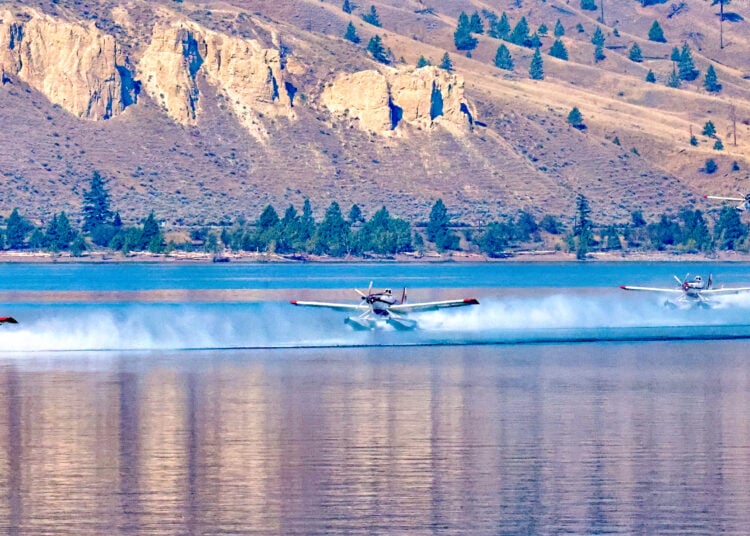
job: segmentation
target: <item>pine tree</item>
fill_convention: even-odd
[[[586,128],[583,122],[583,117],[580,111],[576,106],[570,112],[567,117],[567,122],[573,127],[580,130],[584,130]]]
[[[606,58],[603,47],[600,45],[596,45],[594,51],[594,56],[595,62],[597,62],[601,61]]]
[[[490,26],[488,33],[489,36],[498,39],[505,39],[508,37],[510,30],[510,26],[507,15],[504,11],[499,20],[495,21],[491,21]]]
[[[555,41],[550,49],[549,54],[551,56],[563,60],[568,60],[568,53],[566,48],[563,42],[559,39],[555,40]]]
[[[107,191],[105,182],[97,171],[94,171],[89,184],[89,190],[84,190],[82,206],[83,222],[83,231],[90,233],[97,227],[110,221],[112,217],[110,206],[110,197]]]
[[[722,85],[718,81],[716,73],[713,65],[709,65],[705,75],[704,84],[705,89],[709,92],[716,93],[721,91]]]
[[[483,22],[478,12],[476,11],[471,15],[469,25],[471,33],[482,34],[484,33],[484,27]]]
[[[529,38],[529,27],[525,17],[522,17],[513,29],[508,39],[511,42],[517,45],[522,46],[527,46],[527,42]]]
[[[595,11],[597,8],[597,4],[596,6],[595,0],[581,0],[580,5],[581,9],[586,10]]]
[[[371,54],[374,59],[379,62],[385,64],[389,64],[389,58],[385,49],[382,43],[380,36],[376,34],[376,35],[372,37],[368,43],[367,47],[367,51]]]
[[[429,220],[426,229],[426,233],[427,239],[434,243],[439,250],[453,249],[457,249],[458,245],[458,238],[449,227],[450,219],[446,207],[441,199],[437,199],[431,210]]]
[[[470,51],[477,47],[478,40],[471,35],[471,28],[468,15],[462,11],[459,16],[457,29],[454,33],[454,41],[456,49]]]
[[[681,80],[690,81],[694,80],[698,77],[699,73],[695,68],[689,45],[685,43],[682,48],[679,63],[679,76]]]
[[[656,82],[656,78],[655,75],[651,69],[650,68],[645,78],[645,81],[650,83],[654,83]]]
[[[349,225],[344,218],[337,202],[334,200],[326,211],[324,218],[317,230],[315,237],[315,244],[313,249],[316,254],[330,254],[336,256],[341,256],[347,253],[350,247],[350,229]]]
[[[453,66],[452,61],[448,53],[446,51],[441,59],[441,62],[439,66],[442,69],[447,71],[451,71],[453,70]]]
[[[514,63],[511,56],[510,52],[507,47],[502,43],[498,48],[496,53],[495,60],[495,66],[501,69],[509,71],[514,71]]]
[[[536,33],[539,35],[541,35],[546,36],[548,32],[548,28],[547,27],[543,22],[539,27]]]
[[[723,144],[721,140],[717,138],[713,146],[713,149],[716,150],[720,151],[724,149],[724,148]]]
[[[349,0],[344,0],[342,7],[342,9],[345,13],[350,14],[352,13],[353,9],[351,4]]]
[[[430,61],[426,59],[423,55],[421,55],[418,60],[416,66],[418,68],[419,68],[431,65]]]
[[[592,223],[589,217],[591,210],[589,206],[587,198],[582,194],[578,194],[576,198],[576,219],[573,231],[573,236],[578,238],[576,250],[576,256],[578,260],[582,260],[586,258],[590,247],[593,236],[592,229]]]
[[[374,26],[378,27],[382,26],[378,16],[377,11],[374,5],[371,5],[369,13],[363,14],[361,18],[366,22]]]
[[[667,42],[662,29],[658,22],[655,19],[649,31],[648,35],[648,39],[651,41],[664,43]]]
[[[673,69],[666,83],[667,86],[673,88],[679,88],[681,84],[680,78],[676,70],[674,69]]]
[[[631,61],[639,63],[643,61],[642,51],[637,43],[634,43],[631,48],[629,52],[629,58]]]
[[[530,78],[534,80],[544,80],[543,61],[539,48],[536,48],[530,64],[529,73]]]
[[[344,38],[349,41],[356,44],[360,42],[360,38],[357,34],[356,29],[351,20],[348,25],[345,33]]]
[[[681,56],[680,51],[678,47],[673,47],[673,48],[670,55],[670,60],[674,63],[676,68],[677,63],[679,63]]]
[[[722,49],[724,48],[723,41],[723,22],[725,18],[724,11],[724,6],[730,4],[732,0],[713,0],[711,5],[713,6],[718,4],[720,7],[720,14],[719,18],[720,22],[720,48]]]
[[[708,120],[705,124],[702,131],[702,135],[709,137],[714,137],[716,134],[716,130],[715,126],[711,120]]]
[[[18,208],[14,208],[6,222],[6,242],[9,249],[14,250],[24,249],[26,236],[35,228],[27,220],[20,215]]]
[[[599,26],[598,25],[591,39],[591,43],[597,46],[603,46],[605,42],[605,37],[603,32]]]
[[[558,38],[563,36],[565,35],[565,31],[564,27],[561,22],[558,18],[554,28],[554,36]]]

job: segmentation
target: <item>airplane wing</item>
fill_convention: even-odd
[[[721,200],[736,201],[745,201],[745,199],[744,198],[732,197],[718,196],[704,195],[704,198],[709,199]]]
[[[302,306],[318,307],[334,309],[341,310],[357,310],[361,311],[364,309],[361,305],[323,302],[305,301],[293,300],[289,302],[293,305]]]
[[[0,317],[0,324],[7,323],[14,324],[18,324],[18,321],[12,317]]]
[[[619,287],[624,290],[635,291],[659,292],[666,293],[671,293],[682,294],[683,290],[679,289],[661,288],[646,287],[632,286],[623,286],[625,285]]]
[[[394,305],[389,308],[389,311],[399,313],[421,312],[428,311],[432,311],[444,308],[460,307],[479,304],[478,300],[474,298],[466,298],[468,299],[456,300],[449,300],[441,301]]]
[[[718,295],[722,295],[735,294],[745,292],[750,292],[750,287],[739,287],[737,288],[722,288],[710,289],[701,291],[701,294]]]

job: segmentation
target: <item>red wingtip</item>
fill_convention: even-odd
[[[622,285],[618,288],[620,288],[624,290],[626,290],[626,286]]]
[[[292,300],[291,302],[290,300],[290,304],[295,305],[297,305],[297,301],[296,300]]]
[[[705,199],[709,198],[708,197],[708,195],[703,195],[702,197]]]
[[[477,299],[473,298],[469,298],[462,300],[467,304],[479,304],[479,302]]]

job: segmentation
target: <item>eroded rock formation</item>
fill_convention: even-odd
[[[453,130],[461,130],[471,126],[472,119],[468,105],[464,98],[464,83],[462,77],[430,66],[408,71],[389,70],[384,74],[375,70],[362,71],[352,74],[341,74],[326,86],[321,95],[321,104],[336,116],[353,120],[361,128],[370,132],[385,133],[395,130],[402,122],[423,129],[428,129],[439,123]]]
[[[121,113],[124,108],[122,79],[116,63],[116,45],[113,37],[102,33],[93,26],[85,26],[54,18],[33,10],[18,16],[10,11],[0,12],[0,67],[4,80],[16,76],[44,94],[48,99],[78,117],[89,119],[105,119]]]

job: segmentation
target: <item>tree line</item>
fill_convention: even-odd
[[[83,192],[80,225],[63,212],[56,213],[47,224],[34,225],[15,208],[0,229],[0,250],[66,252],[76,257],[92,251],[169,253],[176,250],[207,252],[217,254],[227,251],[344,257],[390,256],[405,253],[468,251],[494,257],[510,256],[518,249],[552,248],[575,253],[580,260],[597,251],[639,250],[712,253],[718,250],[750,250],[749,230],[734,207],[723,207],[714,221],[699,210],[683,207],[677,215],[663,214],[655,221],[648,223],[639,211],[632,212],[629,223],[601,225],[593,221],[588,200],[583,194],[577,195],[574,220],[566,225],[560,217],[545,215],[538,219],[531,212],[523,210],[512,216],[474,226],[455,221],[442,199],[434,201],[427,222],[413,222],[394,216],[383,205],[368,219],[356,203],[345,214],[338,202],[332,201],[321,219],[316,219],[310,200],[305,200],[300,212],[290,203],[281,216],[270,203],[253,222],[241,217],[223,226],[195,226],[186,240],[168,239],[153,211],[137,225],[124,225],[118,212],[112,210],[106,183],[98,172],[94,172],[87,188]]]

